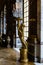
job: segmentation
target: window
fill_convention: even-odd
[[[4,34],[6,34],[6,24],[7,26],[6,19],[6,4],[4,7]]]
[[[41,59],[43,62],[43,0],[41,0]]]
[[[3,35],[1,34],[6,34],[6,5],[4,5],[4,10],[2,11],[1,12],[0,24],[0,34]]]
[[[17,15],[18,17],[23,18],[23,1],[21,0],[17,0],[17,2],[19,6],[20,7],[16,6],[16,10],[18,14]],[[21,48],[22,46],[22,44],[18,34],[18,28],[17,27],[18,21],[16,21],[16,46],[17,48]],[[20,20],[20,25],[22,22],[22,20]]]
[[[42,5],[43,1],[43,0],[41,0],[41,42],[43,42],[43,3]]]
[[[28,0],[24,0],[24,26],[25,24],[24,31],[24,40],[26,40],[28,36],[29,27],[28,29],[29,25],[29,1]]]

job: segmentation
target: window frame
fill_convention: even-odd
[[[28,0],[26,0],[26,2],[23,2],[24,5],[24,9],[25,11],[23,11],[24,12],[24,15],[23,15],[24,17],[23,18],[24,18],[24,22],[22,23],[27,24],[28,21],[28,25],[25,25],[25,27],[24,27],[24,40],[26,40],[28,37],[29,36],[29,1]],[[25,28],[27,28],[28,27],[28,31]],[[28,33],[28,36],[26,35],[25,34],[27,34]],[[28,5],[27,5],[27,2],[28,2]],[[27,38],[25,39],[25,38]],[[24,0],[25,1],[25,0]],[[25,5],[26,4],[26,5]],[[28,8],[28,9],[27,8]],[[26,10],[25,9],[26,9]]]

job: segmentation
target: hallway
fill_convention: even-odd
[[[43,4],[43,0],[2,0],[4,1],[0,0],[0,65],[43,65]],[[20,57],[22,57],[23,54],[23,58],[25,58],[27,55],[29,60],[28,63],[22,63],[18,61]],[[23,50],[21,56],[20,54],[21,50],[20,50],[22,46],[23,49],[27,49],[28,53],[28,55],[25,54],[24,56],[23,53],[24,55]],[[41,61],[42,63],[40,63]],[[35,63],[36,62],[38,63]]]

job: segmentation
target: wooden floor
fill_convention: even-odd
[[[22,63],[18,61],[20,57],[20,54],[16,51],[14,49],[8,48],[4,48],[6,49],[0,49],[0,65],[35,65],[31,62],[26,63]]]

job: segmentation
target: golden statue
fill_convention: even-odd
[[[27,41],[24,40],[24,31],[23,30],[25,26],[22,22],[20,25],[20,20],[24,21],[22,20],[24,19],[20,19],[19,17],[15,19],[18,21],[17,27],[18,29],[18,34],[22,44],[22,48],[20,50],[20,60],[19,58],[20,62],[24,62],[23,63],[25,62],[25,64],[28,64],[28,45]],[[29,64],[30,64],[30,63],[29,62]],[[33,65],[34,65],[34,64],[33,63]]]
[[[28,54],[27,56],[28,48],[28,44],[25,40],[24,42],[24,35],[23,30],[25,26],[22,22],[21,25],[18,19],[18,26],[17,24],[18,30],[18,34],[22,44],[22,48],[20,50],[20,61],[23,62],[28,62]]]

